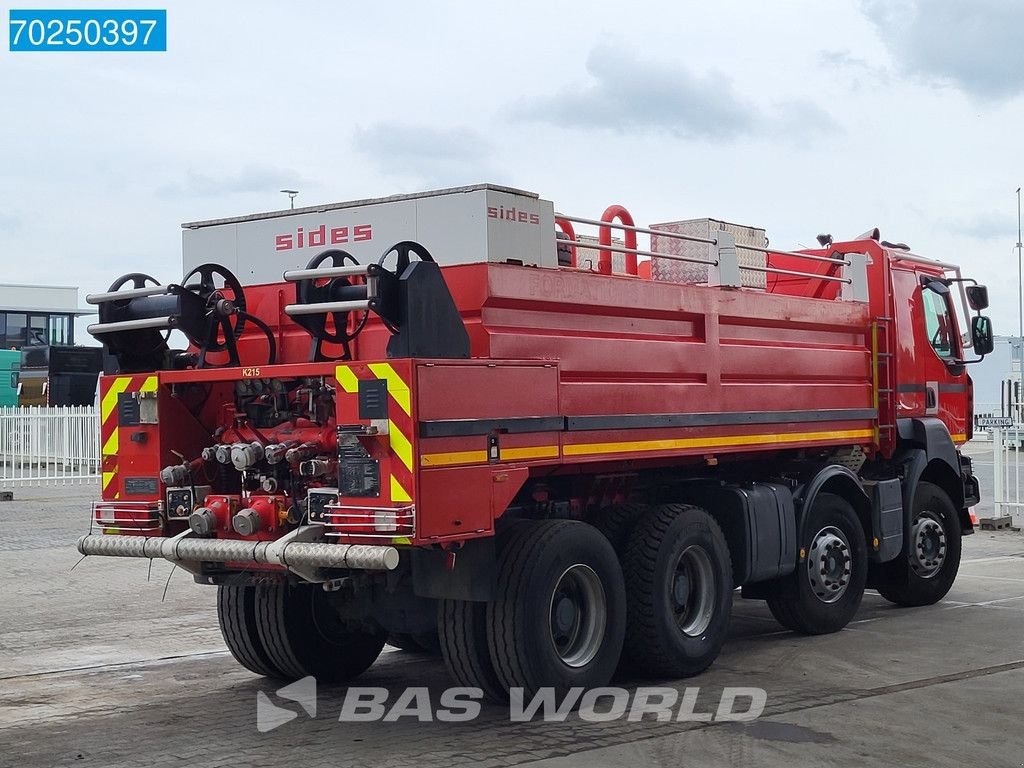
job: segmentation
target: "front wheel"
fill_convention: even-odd
[[[839,631],[848,624],[859,608],[865,587],[867,572],[866,540],[861,523],[849,502],[836,494],[821,493],[816,498],[803,523],[800,542],[801,558],[794,573],[782,580],[774,594],[767,599],[768,606],[776,620],[788,629],[805,634],[824,634]]]
[[[928,482],[920,482],[915,491],[912,507],[910,537],[899,557],[885,565],[878,591],[886,599],[900,606],[921,606],[935,604],[948,593],[957,575],[961,556],[961,528],[958,514],[950,498],[940,487]]]

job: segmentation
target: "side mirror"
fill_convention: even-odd
[[[966,295],[969,306],[976,311],[981,311],[989,307],[989,303],[987,287],[983,285],[972,285],[965,288]]]
[[[994,340],[993,331],[990,319],[986,316],[979,315],[972,318],[971,329],[974,352],[981,356],[987,355],[993,351],[994,347]]]

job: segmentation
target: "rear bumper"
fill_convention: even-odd
[[[379,571],[394,570],[399,564],[399,551],[392,546],[336,544],[319,541],[303,541],[311,534],[319,534],[322,526],[307,526],[276,541],[253,541],[206,539],[197,537],[188,532],[172,537],[153,537],[118,535],[84,535],[77,541],[77,549],[83,555],[148,558],[161,558],[177,563],[247,563],[277,565],[301,574],[318,569],[349,569]]]

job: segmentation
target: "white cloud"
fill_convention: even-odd
[[[1007,0],[863,0],[863,8],[896,62],[906,72],[934,82],[951,84],[972,96],[982,99],[1005,99],[1017,96],[1024,90],[1024,48],[1021,44],[1021,31],[1024,27],[1024,4]]]
[[[744,99],[737,91],[730,77],[712,68],[698,75],[685,66],[641,58],[619,46],[603,44],[592,49],[586,61],[590,82],[565,87],[552,95],[524,99],[511,109],[515,118],[569,127],[608,129],[623,133],[654,131],[678,138],[723,141],[760,134],[778,135],[798,131],[804,135],[836,129],[835,122],[826,111],[804,99],[792,99],[764,110]]]

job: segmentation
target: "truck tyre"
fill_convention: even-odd
[[[285,678],[296,679],[310,675],[325,683],[339,683],[351,680],[369,668],[379,655],[385,643],[386,634],[382,629],[345,623],[340,617],[337,608],[331,605],[331,595],[315,585],[297,585],[274,584],[257,586],[255,602],[259,636],[273,664]]]
[[[610,543],[592,526],[576,520],[533,521],[515,528],[499,553],[497,586],[494,599],[487,607],[487,625],[490,656],[504,689],[522,688],[525,699],[530,701],[540,687],[553,687],[560,697],[575,685],[587,688],[602,686],[610,681],[619,661],[625,628],[625,594],[620,564]]]
[[[627,600],[627,626],[623,653],[624,669],[646,676],[685,677],[700,673],[712,663],[719,653],[726,637],[731,614],[733,581],[730,554],[722,530],[704,509],[681,504],[667,504],[652,509],[637,522],[625,548],[623,563]]]
[[[281,673],[272,663],[259,638],[254,600],[256,588],[252,586],[219,586],[217,604],[218,622],[225,642],[235,660],[244,667],[255,674],[270,677],[280,677]]]
[[[774,594],[767,598],[768,606],[776,620],[788,629],[805,634],[825,634],[839,631],[848,624],[859,608],[863,595],[867,572],[866,541],[862,526],[852,506],[843,497],[821,492],[803,522],[800,540],[801,558],[794,573],[782,580]]]
[[[507,702],[507,693],[494,669],[487,640],[487,603],[445,599],[440,601],[438,607],[438,623],[442,657],[451,676],[460,686],[480,688],[488,699],[499,703]]]
[[[948,593],[957,575],[961,556],[961,529],[958,513],[948,495],[938,486],[928,482],[920,482],[915,491],[912,506],[910,538],[905,544],[903,552],[894,560],[884,565],[878,591],[886,599],[900,606],[921,606],[935,604]]]
[[[630,533],[638,518],[648,509],[647,505],[636,503],[622,503],[603,508],[596,513],[592,523],[609,541],[617,553],[621,554],[624,550]]]

